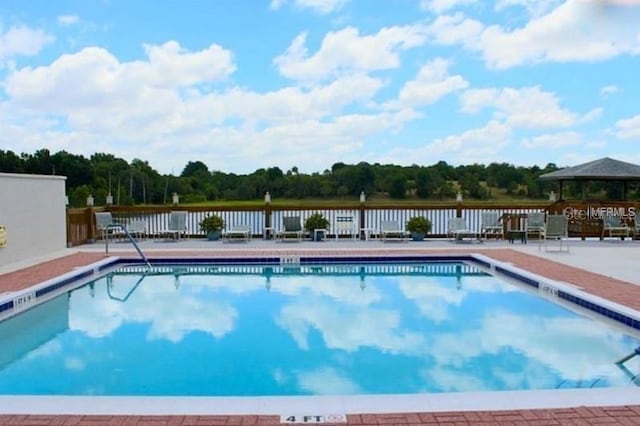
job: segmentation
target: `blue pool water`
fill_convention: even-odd
[[[144,275],[135,267],[125,267],[0,323],[0,394],[245,396],[278,395],[408,393],[630,386],[629,371],[640,374],[640,362],[632,358],[624,372],[614,362],[638,347],[640,341],[611,326],[577,314],[512,283],[507,283],[468,263],[441,263],[280,266],[232,265],[167,266]]]

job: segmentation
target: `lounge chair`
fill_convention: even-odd
[[[604,239],[606,236],[611,237],[629,237],[631,233],[631,228],[625,223],[623,221],[621,216],[608,215],[604,215],[602,218],[603,223],[602,230],[601,239]]]
[[[121,224],[119,224],[113,221],[112,212],[95,212],[96,227],[96,231],[100,233],[103,240],[106,240],[107,238],[114,237],[120,239],[124,238],[126,234]]]
[[[167,239],[175,241],[179,241],[182,236],[186,237],[187,227],[186,223],[187,215],[187,211],[171,211],[169,219],[169,224],[167,228],[163,229],[158,232],[161,238],[163,237]]]
[[[227,230],[223,230],[222,234],[222,238],[223,242],[239,241],[240,242],[249,242],[251,239],[251,225],[234,225]]]
[[[541,245],[543,242],[546,252],[549,248],[548,241],[559,241],[559,246],[558,251],[563,251],[563,247],[569,252],[568,223],[568,219],[562,214],[559,215],[548,215],[546,221],[544,230],[542,234]],[[567,242],[564,246],[562,242]]]
[[[528,236],[535,234],[537,235],[539,239],[542,238],[542,233],[544,232],[545,224],[545,212],[531,212],[527,214],[527,218],[526,229]]]
[[[409,241],[410,233],[404,229],[399,222],[395,221],[382,221],[380,225],[380,237],[383,242],[385,242],[390,239],[394,240],[405,241]]]
[[[481,212],[481,218],[480,239],[486,239],[490,236],[493,236],[497,239],[503,237],[503,225],[500,223],[501,219],[498,212]]]
[[[131,235],[132,238],[138,238],[136,239],[146,238],[147,232],[147,225],[146,221],[137,219],[138,220],[132,220],[126,227],[127,232]]]
[[[467,224],[465,219],[460,217],[451,217],[448,222],[448,229],[447,233],[449,238],[457,242],[462,241],[466,238],[473,239],[477,238],[478,234],[469,228]]]
[[[353,215],[337,215],[335,219],[335,224],[334,229],[336,241],[342,235],[346,235],[352,239],[356,239],[358,232],[356,220]]]
[[[300,216],[290,216],[288,217],[283,217],[283,229],[276,234],[277,240],[282,241],[288,241],[301,242],[304,232],[302,228]]]

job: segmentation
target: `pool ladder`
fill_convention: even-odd
[[[135,240],[131,235],[124,225],[117,223],[112,223],[107,226],[107,229],[119,229],[123,231],[138,253],[147,265],[149,269],[152,267],[150,263],[146,257],[137,244]],[[107,232],[105,239],[105,253],[109,255],[109,236]]]
[[[640,375],[634,375],[624,364],[624,363],[638,355],[640,355],[640,346],[638,346],[634,351],[617,361],[616,364],[631,380],[633,384],[640,386]]]

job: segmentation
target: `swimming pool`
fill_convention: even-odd
[[[354,259],[323,259],[310,257],[192,264],[170,264],[171,259],[160,260],[150,273],[140,266],[100,265],[84,276],[87,282],[67,292],[59,282],[41,286],[39,298],[48,293],[51,300],[0,323],[0,338],[13,349],[0,357],[0,390],[1,394],[242,396],[287,395],[403,394],[498,390],[589,388],[633,386],[628,374],[614,363],[638,346],[635,317],[617,312],[607,316],[618,320],[624,316],[631,327],[625,330],[572,312],[594,304],[575,291],[561,298],[568,288],[498,265],[486,263],[481,257],[455,259],[397,258],[390,264],[386,258]],[[24,295],[13,297],[10,310],[30,305],[30,299]],[[626,365],[630,372],[640,371],[636,359]],[[43,292],[52,287],[63,293]],[[612,310],[598,304],[598,310]]]

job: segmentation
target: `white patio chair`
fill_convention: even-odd
[[[168,227],[159,231],[159,234],[161,238],[163,237],[168,240],[179,241],[182,236],[186,237],[187,233],[187,227],[186,223],[187,215],[187,211],[172,211],[170,214]]]
[[[486,239],[490,236],[494,236],[496,239],[503,238],[503,227],[499,213],[494,211],[487,212],[481,212],[481,218],[480,239]]]
[[[631,229],[623,220],[622,216],[604,215],[602,218],[603,225],[602,229],[601,240],[608,236],[609,237],[629,237],[631,233]]]
[[[358,231],[357,227],[356,218],[352,215],[337,215],[335,218],[335,225],[333,228],[335,235],[337,241],[341,235],[345,235],[349,237],[354,241],[358,236]]]
[[[283,217],[283,229],[279,231],[276,235],[276,241],[286,241],[301,242],[303,236],[304,230],[302,229],[302,225],[300,216],[290,216],[286,217]]]
[[[454,241],[458,242],[462,241],[466,238],[472,240],[478,237],[478,233],[470,229],[465,219],[461,217],[451,217],[448,222],[448,229],[447,233],[449,238]]]
[[[100,233],[103,240],[113,237],[117,239],[122,239],[126,235],[121,225],[113,221],[112,212],[95,212],[96,227],[96,231]]]
[[[563,247],[568,253],[569,249],[568,226],[568,219],[562,214],[557,215],[548,215],[546,220],[541,242],[545,246],[545,251],[548,251],[550,241],[556,241],[559,243],[558,247],[558,251],[563,251]],[[562,243],[566,241],[566,245]]]
[[[380,236],[382,241],[385,242],[389,240],[389,239],[401,241],[409,241],[410,233],[404,229],[398,221],[382,221],[380,225]]]
[[[222,238],[223,242],[230,242],[234,241],[243,242],[249,242],[251,239],[251,226],[242,224],[243,225],[236,225],[232,226],[227,230],[222,230]]]

